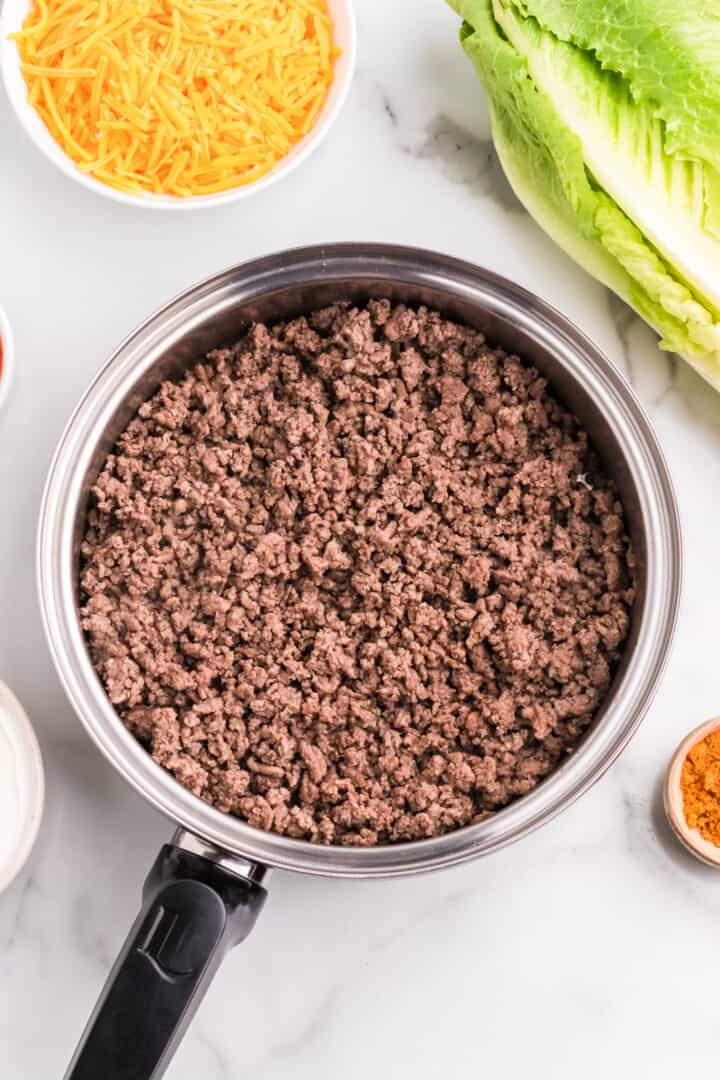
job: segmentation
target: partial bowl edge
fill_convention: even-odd
[[[0,680],[0,710],[8,716],[14,736],[14,746],[18,754],[27,796],[19,841],[15,850],[5,865],[0,867],[0,893],[7,889],[17,876],[27,861],[35,844],[43,814],[45,797],[45,781],[43,763],[37,736],[25,710],[8,686]]]
[[[15,347],[12,329],[8,318],[4,310],[0,306],[0,339],[2,343],[2,365],[0,373],[0,409],[1,411],[7,399],[14,379],[15,369]]]

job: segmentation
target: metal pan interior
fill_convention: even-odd
[[[432,253],[388,245],[345,245],[285,252],[233,268],[183,294],[151,318],[122,344],[93,382],[66,429],[51,468],[41,518],[38,553],[41,600],[50,645],[65,688],[88,731],[121,774],[158,808],[200,837],[243,858],[305,872],[346,876],[386,876],[440,867],[495,850],[550,819],[597,779],[626,744],[648,708],[667,657],[677,612],[681,574],[680,530],[670,477],[650,425],[625,380],[589,340],[551,308],[531,294],[485,270]],[[319,846],[259,831],[204,804],[163,771],[124,728],[107,699],[90,662],[78,620],[78,548],[90,488],[114,442],[140,404],[168,377],[174,377],[212,348],[232,342],[251,320],[274,321],[342,299],[359,301],[379,296],[412,304],[424,303],[483,331],[490,342],[528,358],[548,379],[554,392],[584,424],[623,498],[638,566],[638,591],[630,636],[621,665],[601,712],[575,755],[531,793],[488,820],[434,839],[362,850]]]

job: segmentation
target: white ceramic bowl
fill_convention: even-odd
[[[8,318],[0,306],[0,341],[2,341],[2,367],[0,373],[0,408],[1,410],[7,398],[14,375],[15,360],[14,347],[14,341]]]
[[[212,195],[181,197],[152,194],[133,194],[120,191],[80,172],[49,132],[38,113],[27,101],[27,87],[22,73],[16,44],[8,36],[20,30],[33,0],[2,0],[0,19],[0,65],[5,86],[16,115],[38,149],[64,173],[86,188],[125,204],[154,209],[186,210],[219,205],[238,200],[265,189],[300,165],[324,139],[338,115],[351,85],[356,55],[356,27],[352,0],[327,0],[334,27],[334,42],[343,51],[336,63],[335,76],[326,101],[312,130],[267,174],[255,182]]]
[[[6,685],[0,681],[0,805],[2,809],[0,825],[0,893],[10,884],[27,860],[38,833],[44,802],[44,775],[41,756],[35,733],[23,708]]]

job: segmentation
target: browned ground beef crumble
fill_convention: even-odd
[[[342,303],[277,326],[254,325],[236,346],[215,351],[176,382],[165,382],[129,424],[98,477],[82,546],[82,618],[94,664],[123,722],[160,764],[199,797],[259,828],[321,843],[365,846],[430,837],[476,821],[529,791],[575,748],[607,691],[628,631],[633,592],[632,561],[620,503],[576,419],[555,401],[532,366],[487,345],[480,334],[421,307],[417,311],[378,300],[360,309]]]

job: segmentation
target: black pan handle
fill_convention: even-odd
[[[163,1076],[173,1054],[227,950],[245,939],[251,930],[268,894],[259,883],[209,858],[170,843],[162,848],[143,889],[143,907],[112,971],[67,1072],[64,1080],[156,1080]]]

